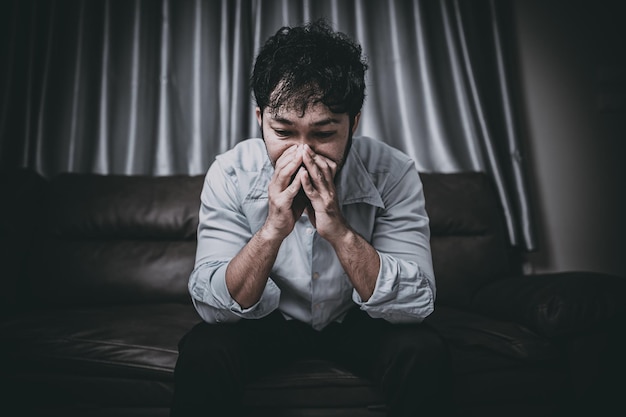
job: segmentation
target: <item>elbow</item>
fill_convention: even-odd
[[[220,309],[210,306],[195,299],[191,299],[193,300],[193,304],[198,314],[204,322],[211,324],[226,323],[234,323],[240,320],[240,317],[227,310]]]

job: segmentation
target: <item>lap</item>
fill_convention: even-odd
[[[285,320],[279,311],[261,319],[243,320],[233,324],[198,324],[181,340],[175,373],[176,387],[171,416],[191,415],[188,410],[228,410],[235,414],[246,383],[275,370],[288,365],[292,361],[307,357],[326,359],[378,384],[388,398],[390,414],[395,416],[416,415],[416,410],[423,411],[431,405],[433,416],[442,403],[439,398],[445,384],[447,353],[442,341],[434,331],[422,324],[392,324],[380,319],[374,319],[355,307],[341,323],[333,323],[321,331],[314,330],[309,325],[293,320]]]
[[[440,338],[427,326],[420,324],[392,324],[382,319],[374,319],[356,307],[347,314],[342,323],[334,323],[319,332],[304,323],[284,319],[281,313],[277,311],[262,319],[242,320],[236,323],[222,324],[199,323],[180,341],[179,350],[181,355],[219,361],[237,361],[250,377],[287,365],[292,361],[307,357],[313,357],[329,360],[364,377],[372,377],[396,356],[404,354],[408,351],[419,351],[423,357],[431,357],[443,351],[443,345]]]
[[[296,358],[294,352],[298,352],[301,338],[298,334],[301,330],[297,323],[285,320],[280,312],[276,311],[267,317],[251,320],[241,320],[235,323],[211,324],[202,322],[193,327],[181,340],[179,344],[179,357],[186,358],[191,362],[207,363],[211,362],[228,363],[242,369],[243,374],[239,376],[248,379]]]
[[[405,355],[409,352],[415,352],[430,360],[446,362],[446,349],[444,343],[437,333],[427,326],[419,323],[409,324],[393,324],[381,319],[372,318],[365,312],[355,308],[351,310],[341,325],[333,325],[329,328],[330,338],[330,354],[333,360],[341,363],[354,372],[370,378],[376,378],[376,374],[396,357]]]

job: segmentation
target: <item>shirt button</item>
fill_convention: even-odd
[[[321,275],[317,272],[315,272],[312,276],[313,279],[315,280],[319,278],[320,276]]]
[[[311,235],[313,232],[313,228],[309,227],[307,227],[306,230],[306,234]]]

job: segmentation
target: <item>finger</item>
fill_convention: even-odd
[[[306,144],[303,157],[303,161],[310,175],[310,178],[314,186],[318,189],[323,189],[327,188],[329,183],[333,181],[333,175],[331,167],[328,162],[328,158],[326,158],[313,152]]]
[[[317,197],[318,193],[312,182],[309,172],[305,171],[304,173],[299,175],[303,190],[305,191],[305,193],[310,200],[314,200]]]
[[[282,169],[286,165],[290,163],[296,156],[298,154],[298,150],[299,146],[297,145],[293,145],[286,150],[280,155],[276,161],[275,165],[275,169],[278,170]]]
[[[337,168],[338,166],[336,162],[330,159],[326,158],[326,161],[330,169],[331,175],[331,177],[333,180],[334,181],[335,176],[337,172]]]
[[[301,149],[296,149],[295,152],[292,152],[284,158],[281,159],[280,164],[276,164],[272,181],[276,185],[279,187],[282,192],[292,181],[299,168],[302,164],[302,154]]]
[[[295,198],[297,197],[298,193],[302,187],[301,175],[297,175],[293,182],[287,186],[284,190],[279,190],[275,188],[274,190],[270,191],[270,199],[273,205],[277,207],[281,207],[284,209],[293,208]],[[304,172],[304,167],[300,169]],[[300,174],[300,171],[297,172]]]
[[[285,193],[292,199],[294,198],[303,186],[302,180],[303,176],[307,176],[306,174],[306,170],[304,167],[300,167],[290,185],[285,189]]]

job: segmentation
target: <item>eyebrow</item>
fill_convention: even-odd
[[[340,122],[338,119],[330,117],[311,123],[310,126],[316,126],[314,127],[324,126],[332,124],[339,124]],[[293,124],[295,123],[288,119],[278,116],[274,116],[276,117],[272,117],[272,121],[287,125],[295,125]]]
[[[289,125],[293,125],[294,124],[291,120],[278,116],[273,116],[271,119],[272,121],[277,122],[283,124]]]
[[[311,126],[323,126],[331,124],[339,124],[340,122],[339,120],[331,117],[325,119],[323,119],[319,121],[312,123],[311,122]]]

